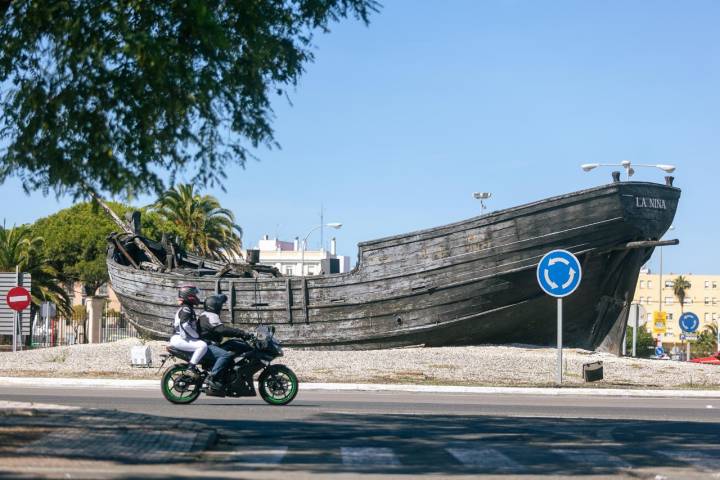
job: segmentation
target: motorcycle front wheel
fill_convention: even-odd
[[[200,387],[200,381],[194,380],[186,373],[188,365],[184,364],[179,364],[171,367],[164,373],[161,382],[161,388],[163,396],[170,402],[176,404],[189,404],[197,399],[201,392]]]
[[[296,376],[291,369],[283,365],[271,365],[262,372],[258,380],[258,385],[260,394],[263,400],[272,405],[287,405],[294,399],[298,392],[298,381]]]

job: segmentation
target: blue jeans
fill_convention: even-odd
[[[209,345],[205,356],[207,360],[214,361],[214,364],[210,372],[213,378],[218,378],[229,365],[232,361],[233,353],[223,349],[215,345]]]

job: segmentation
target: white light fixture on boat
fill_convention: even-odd
[[[304,256],[308,237],[315,231],[323,227],[324,226],[329,227],[334,229],[338,229],[342,227],[343,223],[331,222],[333,223],[322,224],[317,226],[310,230],[304,238],[300,248],[301,248],[301,263],[300,267],[301,272],[301,276],[305,276],[304,261]]]
[[[618,164],[608,164],[592,163],[582,164],[581,167],[583,171],[588,172],[600,166],[622,167],[625,169],[628,180],[635,172],[634,166],[635,167],[657,168],[667,173],[673,173],[676,169],[675,165],[663,164],[632,164],[632,162],[628,160],[624,160]]]

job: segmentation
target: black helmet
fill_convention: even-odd
[[[185,285],[178,288],[178,298],[182,300],[183,303],[195,306],[201,304],[199,297],[200,292],[196,286],[192,285]]]
[[[204,302],[204,309],[209,312],[220,314],[221,311],[224,304],[227,300],[227,296],[224,294],[220,294],[207,297]]]

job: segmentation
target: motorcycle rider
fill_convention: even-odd
[[[220,320],[219,315],[228,297],[223,294],[206,297],[204,304],[204,310],[198,317],[199,330],[200,338],[208,344],[209,353],[216,359],[206,383],[214,393],[222,393],[224,389],[223,379],[225,371],[231,363],[234,353],[247,351],[252,348],[244,342],[237,340],[239,338],[246,340],[253,337],[241,329],[227,326]],[[224,349],[219,346],[225,336],[233,338],[223,344]]]
[[[170,338],[170,344],[175,348],[193,353],[189,363],[188,374],[196,378],[200,375],[197,365],[201,360],[208,350],[208,346],[206,342],[200,339],[200,335],[198,331],[198,320],[193,307],[200,304],[198,287],[192,285],[186,285],[180,287],[178,291],[178,302],[181,306],[176,313],[174,321],[175,334]]]

